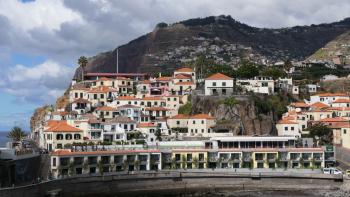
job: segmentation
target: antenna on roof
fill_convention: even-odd
[[[119,46],[117,49],[117,75],[119,72]]]

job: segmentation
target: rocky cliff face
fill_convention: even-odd
[[[219,102],[223,99],[222,97],[208,96],[192,96],[192,114],[201,113],[209,113],[217,119],[219,124],[223,125],[224,127],[229,128],[236,134],[240,134],[240,127],[243,126],[243,135],[266,135],[264,134],[276,135],[277,133],[275,125],[273,119],[272,115],[257,114],[254,103],[247,97],[238,98],[239,103],[231,109],[227,106]]]
[[[200,54],[204,54],[220,63],[225,63],[231,65],[237,64],[240,58],[248,58],[253,61],[268,60],[275,61],[289,58],[297,60],[304,60],[337,37],[350,29],[350,22],[349,18],[335,23],[306,26],[297,26],[288,28],[272,29],[252,27],[241,23],[233,19],[229,16],[222,16],[216,17],[213,16],[200,19],[191,19],[170,25],[164,24],[159,25],[151,32],[119,47],[119,72],[166,72],[171,70],[196,59]],[[86,72],[116,72],[117,50],[115,50],[91,57],[86,68]]]

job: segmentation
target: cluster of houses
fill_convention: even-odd
[[[333,130],[333,144],[342,146],[350,149],[350,96],[345,93],[323,93],[321,94],[317,94],[310,96],[310,100],[306,100],[302,102],[297,102],[291,103],[288,107],[288,112],[284,114],[282,118],[276,125],[278,131],[278,135],[288,135],[293,136],[300,137],[304,134],[309,134],[309,129],[312,125],[319,124],[325,125]]]
[[[87,73],[82,81],[73,81],[68,94],[69,103],[66,108],[53,111],[46,114],[44,121],[37,124],[32,132],[40,147],[47,149],[51,154],[51,172],[56,177],[72,173],[76,174],[106,172],[122,170],[144,170],[178,168],[240,168],[244,167],[255,168],[317,168],[335,164],[333,150],[318,146],[309,140],[299,144],[300,135],[306,132],[308,125],[317,121],[339,122],[344,119],[343,124],[330,124],[337,135],[343,136],[350,132],[345,130],[345,117],[349,115],[349,98],[346,94],[313,95],[310,100],[303,103],[293,103],[288,107],[289,111],[277,124],[278,136],[236,136],[232,133],[223,133],[215,130],[216,118],[208,114],[203,113],[188,115],[179,113],[179,109],[188,103],[193,92],[203,91],[202,97],[233,95],[237,86],[246,91],[264,94],[274,94],[276,88],[286,90],[291,93],[298,94],[298,86],[293,85],[292,78],[286,78],[274,80],[268,77],[258,77],[246,80],[234,79],[220,73],[213,74],[199,83],[195,71],[190,68],[182,68],[174,71],[172,76],[149,77],[145,74],[131,73]],[[340,143],[344,143],[339,137]]]

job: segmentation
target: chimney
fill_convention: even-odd
[[[159,73],[159,77],[163,76],[162,75],[160,71]]]

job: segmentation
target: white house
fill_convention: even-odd
[[[205,79],[205,95],[228,95],[233,93],[234,83],[234,82],[233,78],[232,78],[220,73],[215,73],[217,74],[214,74]]]
[[[270,95],[274,93],[274,80],[270,77],[254,77],[254,79],[238,79],[236,83],[237,85],[242,87],[243,88],[247,91],[251,91],[255,93],[267,94]]]

